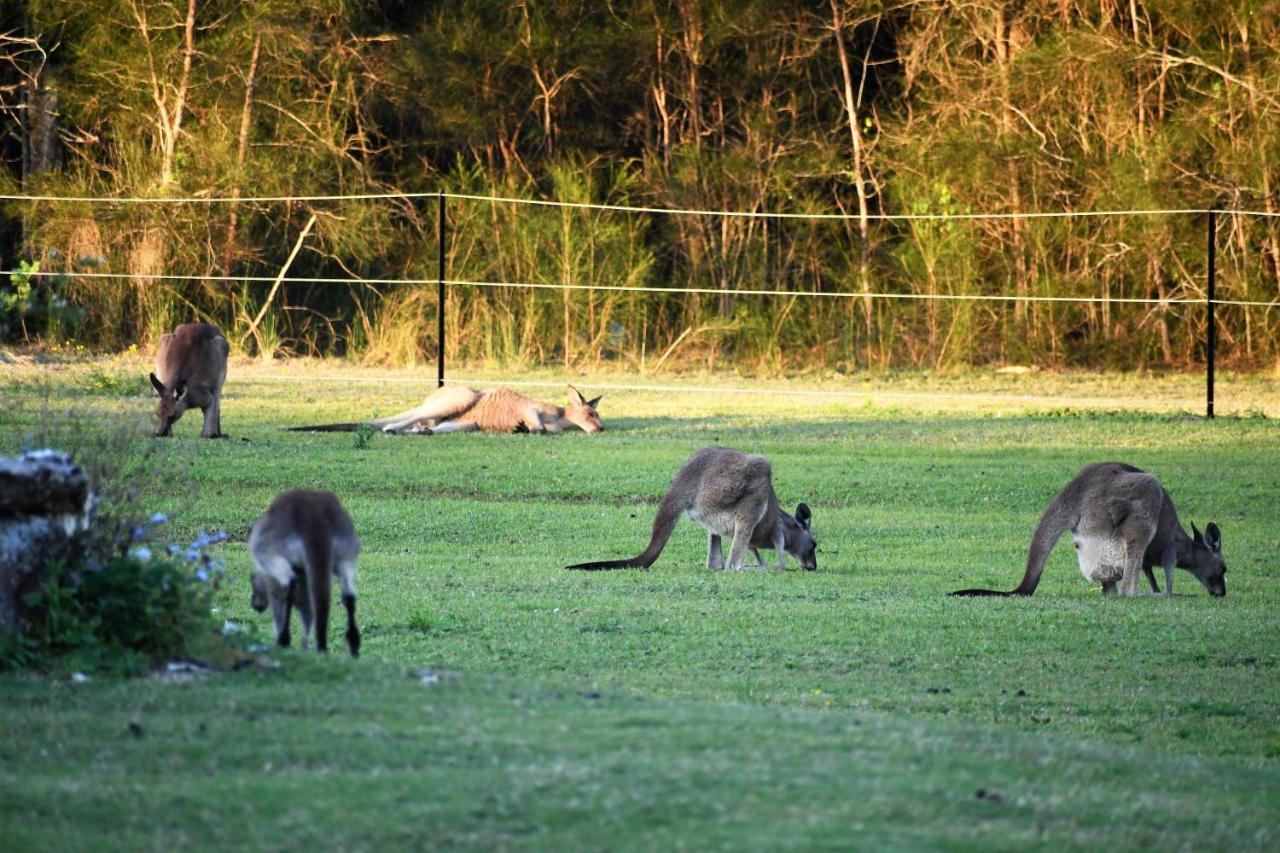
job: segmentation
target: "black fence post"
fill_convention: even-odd
[[[1211,208],[1208,212],[1207,243],[1207,372],[1206,379],[1207,409],[1206,416],[1210,419],[1214,418],[1214,391],[1216,336],[1215,302],[1216,266],[1216,210]]]
[[[437,199],[438,205],[438,303],[437,342],[438,387],[442,387],[445,383],[445,315],[446,305],[445,282],[446,213],[445,208],[445,196],[443,191],[438,191]]]

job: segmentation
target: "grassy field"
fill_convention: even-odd
[[[302,486],[333,488],[351,511],[364,542],[359,589],[364,658],[272,653],[268,665],[194,681],[0,678],[0,849],[246,845],[253,848],[522,847],[569,849],[900,847],[1011,849],[1071,847],[1273,849],[1280,843],[1280,435],[1280,384],[1275,377],[1224,377],[1216,422],[1201,420],[1203,378],[1054,375],[819,377],[771,384],[772,397],[734,392],[767,384],[731,380],[721,392],[624,391],[616,374],[573,377],[590,397],[605,388],[603,435],[381,437],[358,449],[352,434],[285,434],[279,426],[392,413],[430,389],[429,375],[315,363],[233,365],[223,412],[228,441],[200,441],[198,412],[177,424],[172,441],[135,440],[154,451],[140,485],[146,510],[171,512],[175,537],[225,528],[230,584],[220,592],[219,615],[270,637],[268,619],[249,610],[247,530],[278,490]],[[1229,595],[1213,601],[1187,572],[1177,573],[1177,598],[1105,599],[1081,578],[1065,540],[1054,553],[1036,596],[1021,600],[948,599],[949,589],[1017,584],[1034,522],[1057,490],[1086,462],[1116,459],[1159,473],[1187,524],[1222,526]],[[813,507],[819,571],[707,572],[702,530],[684,521],[652,571],[566,573],[565,563],[637,553],[646,542],[655,504],[684,458],[707,443],[767,454],[781,502]],[[149,409],[142,362],[106,361],[79,365],[0,365],[0,451],[12,451],[54,414],[71,442],[144,420]],[[647,384],[709,386],[707,377]]]

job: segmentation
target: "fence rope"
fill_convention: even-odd
[[[1138,304],[1166,306],[1207,304],[1207,300],[1200,298],[1162,298],[1079,296],[1046,296],[998,294],[957,294],[897,293],[866,291],[834,292],[795,290],[688,288],[560,283],[526,283],[447,279],[443,281],[448,286],[517,289],[527,289],[748,296],[785,296],[852,299],[877,299],[931,301],[973,301]],[[279,281],[286,283],[332,285],[437,285],[439,279],[399,278],[354,278],[238,276],[229,279],[220,275],[197,274],[143,274],[84,272],[28,271],[0,269],[0,275],[25,275],[33,277],[77,277],[107,279],[186,281],[214,281],[268,283]],[[1271,308],[1280,306],[1280,300],[1258,301],[1213,299],[1215,305]]]
[[[356,201],[369,200],[435,200],[442,196],[446,199],[634,213],[804,220],[859,221],[863,216],[851,213],[797,213],[758,211],[731,211],[690,208],[676,208],[563,201],[447,192],[386,192],[374,193],[262,196],[193,196],[158,198],[0,194],[0,201],[58,203],[115,204],[234,204]],[[1092,211],[1015,211],[1011,212],[867,214],[866,219],[880,221],[1013,220],[1134,216],[1207,215],[1209,208],[1151,208]],[[1215,209],[1219,214],[1267,217],[1280,217],[1280,213],[1245,209]]]
[[[1105,402],[1107,397],[1070,396],[1017,393],[972,393],[929,391],[850,391],[833,389],[755,388],[696,385],[674,385],[597,382],[575,378],[572,382],[593,392],[632,391],[668,394],[673,393],[724,394],[859,400],[947,400],[1001,403],[1050,403],[1055,404]],[[386,385],[393,384],[421,386],[425,395],[436,388],[436,378],[312,375],[306,377],[272,376],[244,377],[236,381],[242,385],[310,381],[365,385],[370,384]],[[491,387],[548,388],[563,389],[567,381],[537,380],[498,380],[463,377],[445,379],[446,385],[463,385],[480,388]],[[1195,395],[1188,394],[1188,405]]]

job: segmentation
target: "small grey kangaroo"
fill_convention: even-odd
[[[798,560],[804,570],[816,570],[816,541],[811,531],[811,511],[804,503],[798,504],[794,518],[781,509],[772,485],[770,464],[764,456],[746,454],[732,449],[710,446],[696,451],[677,472],[657,511],[648,546],[640,555],[627,559],[572,564],[568,569],[595,570],[630,568],[649,568],[662,551],[682,513],[706,528],[709,533],[707,567],[720,570],[726,566],[721,550],[721,537],[732,537],[728,568],[741,570],[747,549],[761,562],[757,548],[771,548],[777,551],[779,569],[785,569],[785,555],[790,554]]]
[[[156,410],[158,425],[155,437],[168,437],[175,422],[190,408],[200,408],[205,416],[201,436],[207,438],[223,438],[220,426],[220,400],[226,375],[229,344],[219,327],[209,324],[184,324],[162,337],[157,356],[157,371],[148,376],[159,397]]]
[[[1098,463],[1085,466],[1056,496],[1042,516],[1031,541],[1024,578],[1016,589],[1008,592],[982,589],[963,589],[950,594],[961,596],[1031,596],[1037,587],[1046,559],[1063,532],[1071,531],[1081,572],[1087,580],[1100,584],[1103,592],[1136,596],[1140,568],[1155,593],[1160,591],[1151,567],[1161,565],[1165,576],[1165,596],[1173,596],[1174,567],[1190,571],[1214,598],[1225,596],[1226,565],[1221,553],[1221,535],[1217,525],[1209,522],[1203,534],[1192,524],[1193,538],[1182,529],[1171,497],[1155,476],[1123,463]]]
[[[251,606],[259,613],[271,606],[278,644],[289,647],[291,609],[296,605],[302,621],[304,650],[313,626],[317,651],[327,652],[332,577],[336,576],[341,584],[343,604],[347,613],[346,640],[352,657],[358,657],[361,641],[355,618],[356,601],[355,580],[360,543],[351,519],[334,494],[327,491],[294,490],[280,494],[253,527],[247,545],[256,565],[251,575]]]

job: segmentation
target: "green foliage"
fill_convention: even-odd
[[[172,559],[143,557],[135,553],[118,555],[101,565],[70,570],[64,563],[51,564],[38,590],[25,598],[21,632],[7,638],[0,650],[0,669],[57,669],[137,673],[149,665],[185,654],[213,628],[210,613],[211,585],[196,578],[188,566]]]
[[[119,415],[120,397],[127,396],[135,408],[141,402],[133,391],[145,369],[141,364],[123,376],[96,365],[84,371],[76,385],[79,400],[108,407],[89,416],[66,408],[66,396],[46,382],[17,406],[32,417],[17,430],[22,446],[53,447],[66,451],[89,476],[97,497],[90,528],[74,535],[65,558],[51,562],[28,582],[35,586],[21,599],[18,628],[0,637],[0,670],[76,671],[133,674],[164,660],[197,653],[220,662],[232,652],[232,646],[213,640],[211,607],[224,570],[209,549],[227,537],[225,533],[199,534],[182,546],[159,535],[168,518],[162,513],[147,515],[139,508],[143,493],[157,479],[177,476],[157,466],[153,444],[145,438],[145,402],[137,420]],[[18,447],[0,445],[0,457],[18,453]],[[82,397],[85,385],[93,391]]]
[[[21,319],[31,308],[30,300],[32,287],[31,281],[33,276],[39,269],[39,262],[33,263],[23,260],[18,263],[17,271],[10,276],[10,289],[0,291],[0,314],[14,314]]]
[[[113,372],[102,369],[95,369],[86,376],[85,389],[90,393],[110,397],[133,397],[150,392],[150,385],[145,377],[135,372]]]
[[[1059,2],[879,5],[838,2],[856,102],[850,116],[829,12],[762,0],[724,4],[403,4],[331,3],[324,0],[199,4],[186,48],[186,6],[149,0],[22,0],[23,20],[58,70],[56,134],[68,154],[52,167],[11,176],[22,192],[69,196],[266,197],[403,190],[683,209],[852,215],[864,200],[870,214],[1051,211],[1226,205],[1275,213],[1280,174],[1280,111],[1276,99],[1280,27],[1251,0],[1096,5],[1064,13]],[[580,286],[572,291],[453,285],[446,308],[448,356],[458,362],[579,367],[611,359],[647,369],[676,343],[664,367],[779,371],[1020,363],[1190,367],[1203,360],[1203,311],[1113,302],[943,301],[915,297],[1195,298],[1203,292],[1203,217],[949,222],[798,220],[564,209],[456,198],[448,201],[448,277],[475,282]],[[0,336],[10,340],[66,335],[103,348],[155,340],[179,321],[208,317],[231,327],[240,352],[349,354],[369,363],[412,365],[435,348],[435,289],[364,281],[430,280],[437,274],[433,199],[153,205],[11,204],[5,210],[17,252],[69,277],[28,301],[12,284],[0,297]],[[1280,357],[1280,314],[1273,310],[1280,233],[1274,217],[1223,217],[1218,294],[1246,305],[1221,306],[1221,363],[1249,368]],[[319,217],[271,311],[249,341],[247,324],[311,214]],[[908,296],[881,301],[727,296],[729,289]],[[21,148],[40,135],[26,104],[0,102],[18,120],[11,144]],[[76,276],[86,256],[120,278]],[[629,292],[636,286],[698,288],[690,295]],[[19,304],[48,313],[32,329]],[[219,283],[254,280],[241,294]],[[87,312],[82,323],[59,298]]]
[[[367,422],[362,422],[357,425],[354,435],[354,445],[356,449],[361,450],[369,448],[371,442],[374,436],[378,433],[378,429],[371,423]]]
[[[166,559],[144,560],[127,555],[113,560],[100,570],[85,573],[78,594],[85,609],[92,613],[97,641],[106,647],[135,651],[152,661],[165,659],[181,653],[196,633],[210,628],[208,585],[200,582],[181,566]]]
[[[0,288],[0,339],[20,331],[24,340],[28,340],[33,332],[41,330],[44,341],[57,344],[87,316],[84,309],[70,303],[63,295],[69,281],[66,276],[39,276],[41,263],[22,260],[11,275],[9,288]]]

